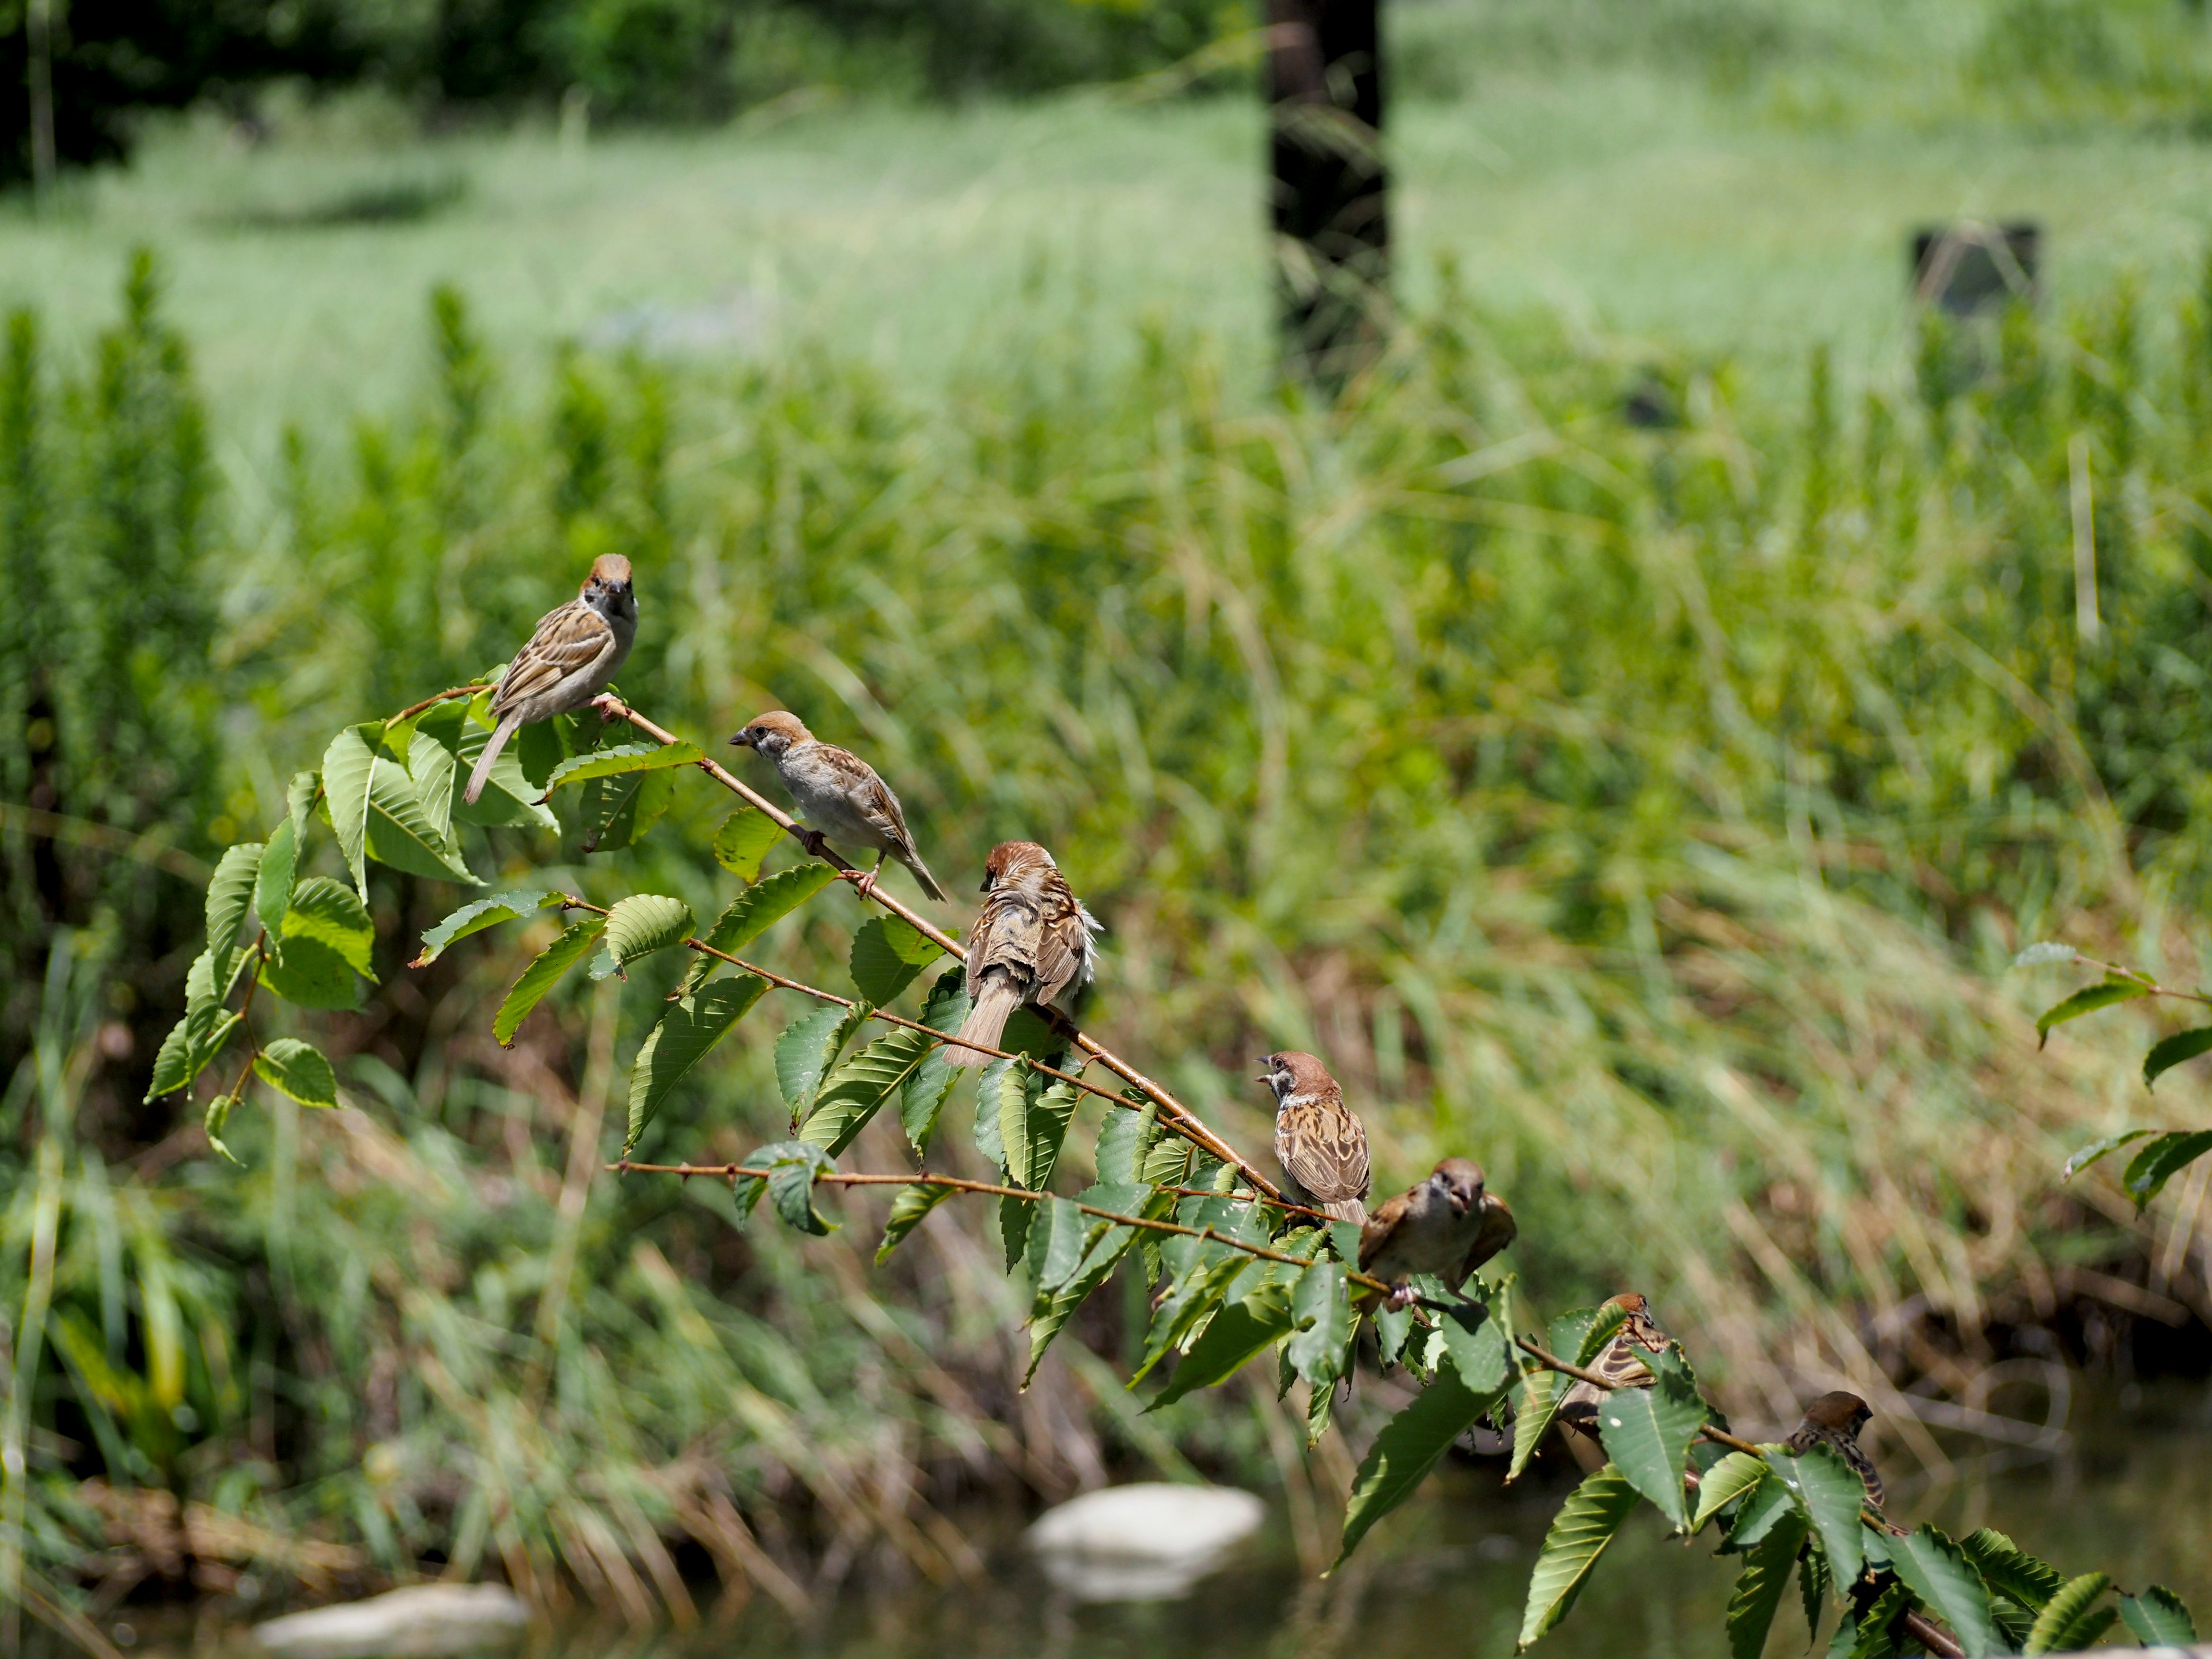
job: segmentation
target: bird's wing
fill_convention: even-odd
[[[1080,975],[1090,946],[1087,917],[1065,883],[1055,876],[1045,887],[1036,908],[1038,927],[1033,959],[1038,985],[1034,999],[1041,1003],[1053,1002]]]
[[[864,818],[884,836],[902,850],[912,853],[913,845],[899,801],[872,767],[846,750],[822,744],[820,759],[836,779],[843,793]]]
[[[1291,1173],[1318,1206],[1364,1197],[1371,1183],[1366,1135],[1357,1117],[1340,1106],[1298,1115],[1304,1121],[1289,1138]]]
[[[986,902],[971,939],[969,969],[971,982],[979,983],[985,971],[994,969],[1007,971],[1026,990],[1036,984],[1044,921],[1034,902],[1018,889],[995,890]]]
[[[1361,1229],[1358,1264],[1363,1272],[1370,1267],[1396,1231],[1408,1206],[1408,1197],[1401,1193],[1384,1201],[1368,1218]]]
[[[495,719],[551,689],[577,672],[590,667],[618,647],[613,628],[597,611],[578,600],[558,608],[544,617],[529,641],[509,665],[494,695],[490,709]]]
[[[1616,1388],[1650,1387],[1655,1378],[1638,1351],[1639,1346],[1625,1330],[1613,1337],[1592,1369]]]
[[[1480,1225],[1460,1271],[1460,1281],[1473,1274],[1477,1268],[1507,1248],[1517,1236],[1517,1225],[1504,1200],[1486,1191],[1482,1200]]]

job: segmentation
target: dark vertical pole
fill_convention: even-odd
[[[1290,371],[1334,393],[1370,361],[1380,342],[1388,301],[1389,240],[1387,179],[1380,148],[1382,98],[1377,0],[1267,0],[1273,202],[1285,362]]]

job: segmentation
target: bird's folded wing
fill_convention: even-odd
[[[502,678],[493,703],[495,715],[550,690],[577,672],[592,667],[617,647],[616,634],[605,618],[588,606],[577,602],[549,613]]]
[[[1482,1200],[1481,1221],[1474,1243],[1468,1254],[1461,1274],[1462,1280],[1474,1270],[1509,1246],[1517,1236],[1517,1225],[1504,1200],[1486,1192]]]

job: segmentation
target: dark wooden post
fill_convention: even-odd
[[[1380,147],[1382,98],[1377,0],[1267,0],[1273,207],[1285,362],[1290,371],[1334,393],[1371,359],[1382,338],[1388,303],[1389,250],[1387,178]]]

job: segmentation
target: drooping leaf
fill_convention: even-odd
[[[607,919],[588,913],[568,925],[556,939],[539,953],[513,987],[495,1017],[493,1031],[501,1046],[509,1046],[521,1023],[572,966],[597,947]]]
[[[1869,1500],[1864,1483],[1831,1447],[1817,1444],[1801,1455],[1776,1451],[1766,1454],[1766,1462],[1818,1533],[1838,1582],[1855,1584],[1862,1571],[1860,1511]]]
[[[1731,1659],[1759,1659],[1775,1614],[1788,1588],[1790,1572],[1807,1534],[1807,1526],[1802,1518],[1793,1516],[1787,1524],[1776,1528],[1749,1555],[1732,1593],[1726,1620]]]
[[[2192,1646],[2197,1643],[2197,1632],[2191,1614],[2181,1598],[2169,1589],[2154,1584],[2137,1595],[2122,1595],[2119,1600],[2119,1611],[2131,1632],[2146,1646]]]
[[[1559,1375],[1546,1369],[1531,1369],[1525,1372],[1519,1385],[1517,1403],[1513,1422],[1513,1443],[1506,1480],[1508,1485],[1520,1477],[1540,1447],[1554,1419],[1565,1390]]]
[[[1823,1605],[1832,1586],[1826,1552],[1814,1540],[1801,1551],[1797,1578],[1802,1613],[1808,1625],[1808,1645],[1817,1640]]]
[[[704,757],[696,745],[685,741],[667,744],[643,742],[614,745],[577,755],[561,762],[549,775],[544,793],[549,797],[563,786],[594,780],[696,765]]]
[[[901,917],[887,915],[871,919],[856,932],[850,955],[849,972],[862,994],[879,1007],[891,1001],[921,974],[929,963],[945,953],[939,946]]]
[[[523,726],[510,744],[524,777],[532,787],[530,793],[533,800],[543,795],[554,772],[568,757],[589,751],[605,728],[596,714],[568,714]],[[488,699],[471,708],[471,725],[481,724],[489,730]]]
[[[2075,1176],[2118,1149],[2153,1133],[2150,1129],[2137,1128],[2100,1138],[2079,1149],[2069,1158],[2062,1173],[2062,1181],[2069,1181]]]
[[[690,933],[694,918],[689,905],[678,898],[646,893],[625,898],[613,905],[606,920],[605,945],[620,969],[624,969],[645,955],[680,945]]]
[[[1614,1389],[1598,1403],[1600,1437],[1611,1462],[1636,1490],[1656,1506],[1677,1531],[1686,1530],[1690,1520],[1685,1477],[1690,1445],[1709,1417],[1707,1407],[1679,1364],[1668,1365],[1673,1352],[1651,1358],[1655,1380],[1651,1387]]]
[[[1748,1492],[1767,1477],[1763,1460],[1748,1453],[1738,1450],[1730,1452],[1701,1476],[1697,1506],[1692,1520],[1692,1531],[1701,1530],[1707,1522],[1732,1502]]]
[[[288,788],[288,814],[270,834],[257,872],[253,899],[254,909],[266,927],[270,916],[281,920],[288,908],[297,868],[299,851],[307,827],[307,813],[320,787],[319,776],[312,771],[296,772]]]
[[[1223,1382],[1289,1331],[1292,1322],[1289,1298],[1280,1286],[1267,1285],[1222,1309],[1180,1362],[1165,1386],[1146,1409],[1158,1410],[1198,1390]]]
[[[2089,1647],[2118,1617],[2117,1608],[2098,1604],[2112,1581],[2106,1572],[2093,1572],[2070,1579],[2053,1595],[2034,1621],[2023,1650],[2027,1656],[2076,1652]]]
[[[264,959],[259,976],[263,986],[297,1006],[333,1011],[350,1011],[361,1004],[360,982],[352,966],[331,947],[312,935],[283,940],[277,951]]]
[[[371,775],[376,759],[376,744],[381,741],[381,726],[374,725],[343,729],[326,748],[321,767],[325,799],[342,854],[354,878],[356,889],[366,898],[366,852]]]
[[[2146,1085],[2154,1085],[2157,1079],[2172,1067],[2212,1051],[2212,1025],[2174,1034],[2159,1042],[2147,1053],[2142,1067]]]
[[[310,877],[296,884],[278,930],[287,948],[296,939],[311,939],[324,945],[356,972],[373,981],[374,924],[368,911],[355,891],[328,878]]]
[[[640,1048],[630,1078],[625,1152],[631,1148],[671,1091],[769,989],[767,981],[746,975],[715,982],[667,1005],[659,1019]]]
[[[405,767],[411,786],[426,818],[439,836],[451,842],[454,802],[459,780],[458,753],[459,726],[466,711],[458,700],[427,710],[415,723],[415,738],[405,746]]]
[[[218,965],[228,965],[238,946],[239,935],[252,896],[264,848],[262,843],[240,843],[228,848],[222,856],[204,897],[208,947]]]
[[[921,1061],[901,1090],[901,1124],[919,1154],[926,1154],[942,1108],[960,1073],[945,1062],[943,1045],[932,1038]],[[962,969],[957,964],[937,976],[926,1000],[921,1023],[933,1030],[941,1030],[956,1023],[958,1012],[964,1005]]]
[[[827,1003],[813,1008],[796,1019],[776,1038],[775,1060],[781,1091],[794,1125],[803,1122],[811,1109],[824,1077],[842,1049],[867,1015],[865,1005],[854,1009],[838,1003]]]
[[[1446,1352],[1462,1382],[1474,1393],[1487,1395],[1503,1391],[1512,1379],[1513,1369],[1504,1324],[1480,1303],[1462,1303],[1444,1310],[1437,1319]]]
[[[211,1149],[233,1164],[243,1165],[221,1138],[231,1109],[237,1101],[235,1097],[226,1094],[218,1096],[210,1103],[204,1118],[204,1130]]]
[[[1026,1388],[1046,1350],[1075,1310],[1108,1279],[1139,1237],[1139,1228],[1094,1218],[1079,1261],[1057,1285],[1040,1290],[1033,1304],[1030,1320],[1030,1356],[1023,1386]],[[1133,1183],[1098,1183],[1079,1195],[1077,1202],[1115,1214],[1156,1217],[1164,1197]]]
[[[1164,1186],[1194,1184],[1190,1180],[1190,1161],[1195,1148],[1187,1139],[1171,1131],[1164,1131],[1145,1152],[1139,1178],[1148,1184]]]
[[[1140,1109],[1111,1108],[1105,1114],[1097,1144],[1094,1159],[1101,1181],[1137,1181],[1141,1177],[1144,1156],[1160,1134],[1158,1103],[1148,1101]]]
[[[1003,1085],[1000,1091],[1000,1131],[1006,1173],[1014,1185],[1042,1191],[1051,1181],[1075,1108],[1077,1092],[1071,1085],[1054,1079],[1048,1084],[1041,1074],[1023,1066],[1008,1073],[1008,1081],[1019,1083],[1018,1093]]]
[[[1051,1196],[1035,1205],[1027,1237],[1025,1261],[1036,1291],[1048,1296],[1072,1277],[1082,1261],[1094,1223],[1069,1200]]]
[[[748,805],[738,807],[719,828],[712,843],[712,853],[719,864],[749,884],[757,880],[762,861],[785,833],[781,826],[757,807]]]
[[[1393,1310],[1386,1305],[1376,1305],[1370,1315],[1376,1336],[1379,1364],[1386,1370],[1400,1363],[1414,1328],[1414,1310],[1412,1305]]]
[[[1341,1565],[1375,1523],[1408,1498],[1453,1443],[1492,1408],[1498,1396],[1476,1394],[1447,1369],[1381,1430],[1361,1462],[1348,1498],[1338,1556],[1331,1570]]]
[[[2138,981],[2112,975],[2099,983],[2076,992],[2045,1011],[2037,1020],[2039,1046],[2056,1026],[2102,1009],[2148,995],[2148,988]]]
[[[1346,1292],[1345,1266],[1340,1261],[1322,1259],[1305,1269],[1296,1280],[1291,1300],[1293,1332],[1285,1352],[1293,1369],[1312,1389],[1333,1388],[1340,1375],[1352,1329],[1350,1303]]]
[[[427,716],[420,732],[448,749],[453,757],[454,778],[448,798],[452,821],[486,827],[523,827],[557,830],[560,820],[538,800],[544,791],[544,778],[560,758],[559,718],[523,728],[494,761],[478,799],[474,804],[461,799],[462,785],[472,774],[491,735],[489,727],[472,719],[433,723]],[[525,759],[538,745],[550,745],[551,750],[533,781]]]
[[[327,1058],[310,1044],[297,1039],[279,1037],[267,1043],[255,1059],[253,1069],[264,1082],[301,1104],[312,1107],[335,1107],[338,1103],[334,1070]]]
[[[451,838],[449,826],[441,827],[432,817],[417,794],[414,780],[400,763],[383,754],[374,757],[368,782],[365,843],[367,856],[387,866],[416,875],[476,885],[483,884],[468,867]]]
[[[1882,1589],[1855,1622],[1848,1617],[1841,1621],[1829,1648],[1830,1659],[1893,1659],[1898,1651],[1895,1627],[1899,1616],[1910,1607],[1910,1597],[1904,1584],[1892,1579]]]
[[[1010,1086],[1018,1091],[1021,1082],[1015,1060],[997,1060],[984,1067],[979,1079],[972,1128],[973,1143],[988,1164],[1007,1180],[1006,1152],[1000,1128],[1002,1097]]]
[[[1243,1292],[1238,1283],[1249,1270],[1257,1278],[1267,1264],[1215,1240],[1175,1236],[1160,1246],[1163,1265],[1174,1281],[1156,1308],[1147,1331],[1145,1350],[1129,1381],[1133,1388],[1170,1350],[1188,1350],[1224,1304]],[[1185,1206],[1222,1206],[1194,1212],[1202,1218],[1194,1224],[1189,1207],[1178,1208],[1178,1219],[1188,1224],[1217,1225],[1209,1217],[1222,1217],[1215,1230],[1230,1238],[1255,1229],[1250,1222],[1239,1224],[1231,1211],[1256,1212],[1257,1205],[1232,1206],[1227,1199],[1185,1200]]]
[[[2172,1175],[2212,1150],[2212,1130],[2189,1132],[2174,1132],[2155,1135],[2134,1154],[2123,1176],[2123,1185],[2141,1211],[2157,1197]]]
[[[770,876],[740,893],[726,908],[705,937],[703,942],[720,951],[736,956],[775,923],[836,880],[836,872],[829,865],[810,861]],[[687,985],[703,981],[720,964],[716,958],[701,953],[689,972]]]
[[[933,1046],[933,1040],[901,1027],[848,1058],[822,1083],[811,1109],[802,1127],[799,1138],[823,1148],[833,1157],[842,1152],[885,1103],[899,1094],[911,1082]]]
[[[2010,1537],[1993,1528],[1981,1528],[1960,1541],[1960,1547],[1989,1588],[2008,1597],[2032,1613],[2039,1613],[2065,1583],[2064,1576],[2049,1564],[2019,1548]]]
[[[946,1186],[917,1184],[902,1188],[894,1201],[886,1224],[884,1235],[874,1258],[878,1266],[885,1262],[900,1244],[935,1207],[957,1194],[957,1188]]]
[[[1754,1547],[1790,1515],[1802,1513],[1797,1497],[1784,1481],[1773,1477],[1770,1468],[1770,1479],[1749,1490],[1729,1528],[1728,1540],[1729,1548],[1740,1553]]]
[[[641,840],[673,805],[678,794],[678,774],[672,770],[657,769],[592,779],[585,783],[570,817],[579,851],[585,855],[622,850]]]
[[[768,1169],[768,1194],[781,1219],[797,1231],[823,1237],[834,1229],[814,1208],[812,1193],[816,1174],[833,1170],[832,1163],[818,1148],[792,1139],[764,1146],[746,1161],[750,1166]]]
[[[216,1057],[240,1022],[240,1015],[228,1012],[210,994],[188,1005],[186,1014],[167,1036],[158,1053],[146,1098],[149,1103],[190,1085]]]
[[[1619,1470],[1608,1464],[1587,1478],[1555,1515],[1532,1575],[1516,1650],[1524,1650],[1557,1626],[1571,1607],[1596,1561],[1638,1502],[1637,1492]]]
[[[1924,1525],[1912,1532],[1887,1540],[1892,1565],[1918,1600],[1948,1624],[1969,1659],[1996,1653],[2001,1650],[1984,1585],[1957,1545],[1934,1527]]]
[[[564,895],[557,889],[524,889],[474,900],[453,911],[422,934],[421,951],[409,966],[416,969],[431,964],[452,944],[472,934],[559,903]]]

